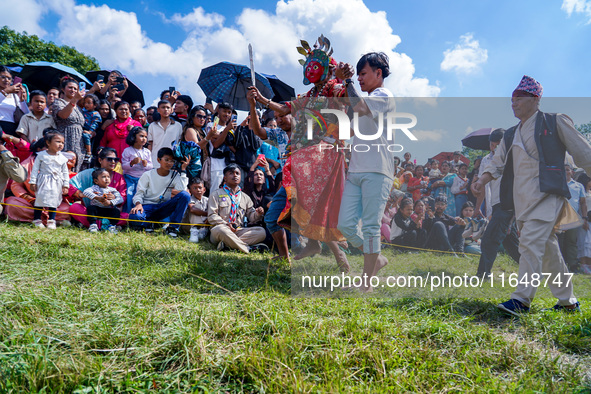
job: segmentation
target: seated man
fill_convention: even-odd
[[[218,251],[226,246],[248,253],[253,249],[264,249],[264,245],[256,245],[264,240],[266,236],[265,231],[262,227],[244,227],[249,223],[255,223],[264,215],[263,207],[255,208],[249,196],[242,192],[239,186],[241,179],[240,167],[236,164],[232,163],[223,170],[223,187],[212,192],[208,201],[208,223],[214,226],[211,230],[210,239],[212,243],[218,243]],[[257,248],[253,248],[249,246],[254,244]]]
[[[186,190],[188,181],[184,172],[189,163],[190,159],[183,161],[181,165],[181,173],[172,170],[175,163],[172,149],[165,147],[158,150],[157,159],[160,167],[146,172],[141,176],[138,182],[136,192],[133,198],[134,207],[130,212],[129,219],[147,221],[166,221],[171,223],[167,229],[167,234],[173,238],[178,237],[179,225],[183,219],[186,210],[191,199],[190,195]],[[151,229],[148,223],[130,221],[130,226],[139,229],[144,228]]]
[[[435,198],[435,212],[428,211],[428,215],[423,222],[423,227],[427,232],[427,240],[424,248],[429,249],[443,251],[453,251],[463,253],[463,249],[464,241],[462,235],[465,228],[465,224],[464,220],[458,217],[452,217],[444,213],[448,203],[446,195],[440,195]]]

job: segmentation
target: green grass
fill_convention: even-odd
[[[583,314],[544,313],[539,310],[555,303],[549,296],[536,300],[532,313],[519,319],[504,318],[494,305],[505,300],[511,289],[491,289],[491,298],[421,298],[379,297],[313,297],[291,297],[291,271],[285,263],[270,262],[269,256],[216,252],[208,245],[192,245],[185,241],[134,233],[92,235],[79,229],[36,230],[26,226],[0,223],[0,392],[273,392],[591,392],[591,310],[583,298]],[[444,264],[448,272],[475,271],[477,260],[442,257],[431,254],[394,255],[387,251],[390,262],[385,274],[408,273]],[[511,273],[516,266],[505,256],[499,258],[494,269]],[[589,286],[589,277],[577,276],[576,287]],[[360,271],[360,257],[350,257],[355,273]],[[335,270],[326,257],[327,270]]]

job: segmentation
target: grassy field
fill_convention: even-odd
[[[291,297],[291,272],[287,264],[271,262],[268,255],[245,256],[234,253],[212,251],[208,244],[196,245],[158,235],[131,233],[93,235],[79,229],[59,229],[52,232],[35,230],[28,226],[0,223],[0,392],[269,392],[591,392],[591,309],[586,298],[582,298],[583,314],[544,313],[539,310],[555,303],[547,296],[535,301],[532,313],[517,320],[500,315],[494,304],[505,300],[511,289],[496,289],[490,293],[494,298],[467,298],[417,298],[369,297]],[[444,264],[447,272],[458,272],[463,267],[474,273],[477,259],[442,257],[428,253],[397,255],[387,252],[391,262],[386,273],[417,272],[424,268]],[[497,272],[513,272],[516,266],[505,256],[498,258]],[[576,286],[589,286],[589,277],[577,276]],[[360,257],[352,257],[353,272],[360,272]]]

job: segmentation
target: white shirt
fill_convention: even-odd
[[[223,171],[226,166],[225,158],[215,158],[211,157],[211,171]],[[208,149],[210,156],[214,149],[213,144],[210,140],[208,143]],[[223,126],[218,124],[217,129],[218,133],[220,133],[224,130],[226,126]],[[209,123],[206,128],[206,134],[213,128],[213,123]]]
[[[171,193],[172,189],[182,191],[186,190],[188,181],[187,176],[183,173],[179,175],[176,171],[170,171],[167,176],[161,176],[157,173],[157,169],[152,169],[152,170],[145,172],[138,181],[136,193],[133,198],[134,205],[139,201],[142,205],[147,204],[158,204],[162,202],[165,202],[171,199]],[[173,181],[170,180],[175,172],[176,174]]]
[[[486,212],[486,216],[489,217],[492,215],[492,207],[500,202],[500,187],[501,177],[492,180],[486,184],[485,189]],[[482,159],[478,174],[479,178],[483,176],[484,170],[493,160],[494,152],[491,152],[486,156]]]
[[[0,95],[0,121],[2,121],[14,123],[14,114],[17,104],[25,115],[29,110],[26,102],[21,102],[15,94],[9,94],[8,96],[4,96],[1,92]]]
[[[354,173],[379,173],[393,179],[395,174],[394,153],[388,151],[387,146],[393,144],[394,140],[388,142],[386,132],[387,114],[395,111],[395,105],[392,93],[384,87],[380,87],[371,92],[368,98],[364,100],[372,113],[371,117],[368,115],[359,118],[359,132],[364,135],[375,135],[378,130],[378,117],[383,115],[383,129],[381,134],[378,138],[370,140],[362,140],[355,135],[352,139],[351,159],[349,168],[349,172]],[[365,146],[369,146],[371,148],[366,152]],[[354,148],[357,146],[358,151]]]
[[[148,129],[148,141],[152,143],[152,163],[155,169],[160,167],[158,161],[158,150],[165,147],[172,148],[173,143],[179,140],[182,133],[182,127],[180,123],[170,119],[171,123],[164,129],[161,124],[160,121],[151,123]]]

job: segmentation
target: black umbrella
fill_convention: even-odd
[[[249,111],[250,105],[247,98],[247,93],[248,89],[252,84],[250,68],[242,65],[226,62],[221,62],[203,69],[202,69],[197,83],[202,89],[206,96],[219,103],[224,102],[228,102],[237,110]],[[272,89],[268,80],[259,73],[255,73],[256,85],[261,94],[265,97],[270,97],[272,94]]]
[[[261,73],[269,82],[272,88],[274,95],[271,100],[277,102],[288,101],[292,101],[296,97],[294,88],[282,81],[275,75],[265,74]]]
[[[6,64],[5,67],[6,67],[14,73],[17,74],[21,72],[24,66],[24,64],[18,63],[9,63],[11,64]]]
[[[142,107],[146,106],[143,93],[141,89],[130,80],[126,77],[128,84],[128,88],[125,93],[121,99],[130,103],[134,101],[139,101]],[[107,70],[98,70],[96,71],[90,71],[85,74],[88,79],[93,83],[96,81],[99,74],[104,76],[105,83],[111,71]]]
[[[472,149],[481,150],[490,150],[490,145],[489,141],[490,135],[493,129],[494,128],[482,128],[471,133],[465,137],[462,141],[462,145]]]
[[[40,62],[27,63],[19,74],[19,76],[31,91],[32,90],[38,89],[46,92],[53,87],[59,87],[59,79],[68,74],[79,82],[85,82],[86,84],[90,84],[87,78],[72,68],[58,63],[39,61]]]

